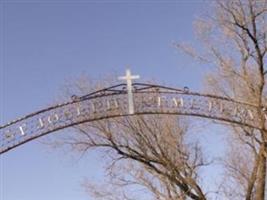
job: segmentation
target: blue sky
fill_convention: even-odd
[[[42,108],[52,103],[60,91],[60,87],[71,77],[78,77],[85,73],[96,79],[115,73],[122,75],[129,64],[133,73],[137,73],[144,79],[155,79],[168,85],[179,87],[187,86],[192,90],[200,90],[202,82],[202,78],[207,69],[192,60],[179,52],[172,46],[172,41],[188,41],[197,44],[193,34],[193,22],[195,18],[205,12],[207,5],[203,0],[151,1],[109,1],[39,0],[0,0],[0,124]],[[0,180],[0,200],[60,200],[79,200],[90,199],[80,185],[85,176],[98,178],[102,176],[100,168],[102,160],[93,153],[80,160],[64,154],[64,152],[51,150],[37,140],[24,145],[5,154],[0,157],[1,167]]]

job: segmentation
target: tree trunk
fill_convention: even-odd
[[[258,175],[258,179],[256,189],[256,194],[255,199],[258,200],[266,200],[264,199],[265,197],[265,188],[266,172],[266,158],[263,153],[261,153],[260,158],[259,168]],[[263,146],[262,144],[261,148],[265,148],[264,144]],[[264,150],[262,151],[264,152]]]

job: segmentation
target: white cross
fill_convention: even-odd
[[[118,80],[126,80],[127,84],[128,101],[128,104],[129,114],[134,114],[134,105],[133,101],[132,84],[132,80],[137,79],[141,78],[140,77],[139,75],[131,75],[131,73],[129,69],[126,70],[126,75],[118,78],[120,79]]]

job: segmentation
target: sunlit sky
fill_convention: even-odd
[[[203,76],[208,69],[176,50],[173,46],[173,41],[187,41],[199,45],[194,37],[193,22],[197,17],[206,12],[208,4],[201,0],[152,1],[128,1],[116,0],[106,1],[44,0],[0,0],[0,124],[45,107],[53,103],[60,92],[61,87],[68,79],[77,77],[87,73],[91,78],[99,79],[110,74],[124,75],[126,67],[130,66],[132,72],[141,76],[139,81],[153,79],[170,86],[181,87],[187,86],[192,90],[201,90]],[[79,200],[90,199],[81,186],[85,177],[100,179],[104,175],[100,169],[101,161],[97,154],[91,154],[80,159],[59,150],[52,149],[43,144],[39,140],[35,140],[0,156],[1,167],[0,180],[0,200]],[[208,146],[220,140],[215,138]]]

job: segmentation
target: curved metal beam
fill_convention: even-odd
[[[4,153],[27,142],[55,131],[88,122],[110,118],[126,116],[129,116],[127,94],[124,83],[103,89],[81,97],[74,96],[72,101],[57,105],[38,111],[6,124],[0,127],[0,154]],[[257,129],[261,129],[259,120],[257,116],[263,112],[262,109],[250,104],[241,102],[237,102],[232,99],[210,95],[191,92],[187,90],[171,88],[158,85],[136,83],[133,84],[134,90],[133,89],[135,111],[134,115],[153,114],[184,115],[193,116],[224,121],[229,123],[233,123],[241,126],[245,126]]]

